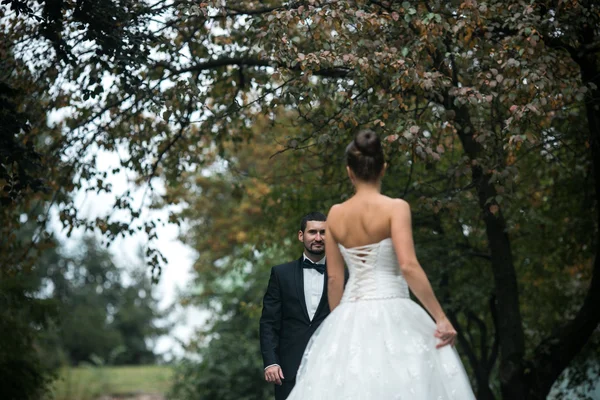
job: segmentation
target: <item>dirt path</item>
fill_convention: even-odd
[[[126,395],[106,395],[99,398],[96,400],[167,400],[162,394],[142,393],[133,393]]]

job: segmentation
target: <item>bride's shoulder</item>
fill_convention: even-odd
[[[327,218],[334,217],[340,213],[345,207],[345,202],[343,203],[334,204],[329,210]]]
[[[411,208],[409,204],[406,200],[398,198],[388,198],[386,210],[387,217],[391,219],[399,218],[403,219],[407,218],[411,218]]]
[[[409,209],[410,207],[409,203],[405,200],[400,198],[396,198],[385,196],[381,196],[385,198],[385,202],[390,206],[396,209],[398,208],[403,209]]]

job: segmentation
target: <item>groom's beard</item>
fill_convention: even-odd
[[[320,243],[322,247],[318,248],[313,248],[315,247],[314,244],[316,243],[311,243],[308,247],[305,243],[305,249],[307,252],[307,253],[318,256],[323,255],[325,252],[325,248],[324,243]]]

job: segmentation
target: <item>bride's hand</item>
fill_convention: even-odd
[[[441,340],[436,346],[436,348],[440,348],[449,344],[453,346],[455,343],[457,333],[449,320],[445,316],[436,322],[436,330],[434,336]]]

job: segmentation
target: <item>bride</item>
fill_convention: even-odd
[[[386,400],[466,400],[475,398],[465,371],[453,346],[457,333],[444,313],[416,256],[412,236],[410,207],[404,200],[388,198],[380,193],[380,184],[386,167],[380,140],[374,132],[365,130],[358,133],[346,150],[348,175],[357,192],[348,201],[331,207],[327,220],[326,247],[329,304],[332,312],[312,338],[304,354],[295,386],[287,400],[345,399]],[[409,288],[434,318],[435,324],[424,310],[409,298]],[[351,273],[344,291],[344,261]]]

